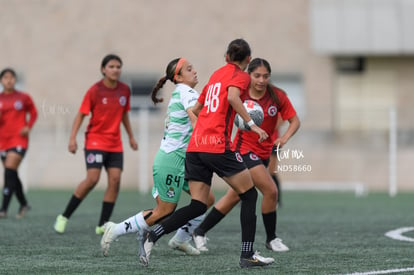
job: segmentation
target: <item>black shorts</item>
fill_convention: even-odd
[[[14,152],[22,156],[23,159],[27,150],[21,147],[12,147],[14,148],[10,148],[4,151],[0,151],[0,156],[2,161],[4,162],[6,159],[7,153],[10,152]]]
[[[214,171],[219,177],[228,177],[236,174],[246,169],[242,156],[238,152],[226,151],[223,153],[215,153],[193,152],[187,152],[185,160],[185,180],[192,180],[204,182],[211,186],[212,175]]]
[[[97,168],[101,169],[103,165],[106,169],[111,168],[118,168],[123,169],[123,152],[111,152],[99,150],[90,150],[86,149],[84,150],[85,154],[85,161],[87,169],[93,168]]]
[[[247,168],[250,169],[258,165],[263,165],[266,167],[267,167],[269,163],[269,159],[264,160],[259,157],[254,153],[253,152],[249,152],[249,153],[242,155],[244,162]]]

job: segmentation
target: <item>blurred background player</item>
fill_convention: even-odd
[[[194,113],[199,116],[189,143],[185,160],[185,177],[189,182],[190,191],[192,200],[189,205],[179,209],[155,227],[149,234],[144,246],[145,250],[140,256],[141,264],[148,265],[149,258],[153,245],[160,237],[173,231],[184,225],[192,219],[206,213],[212,178],[214,172],[224,179],[239,195],[242,201],[240,215],[242,236],[241,251],[239,266],[244,267],[262,266],[272,263],[275,259],[263,257],[254,252],[253,246],[256,229],[256,209],[257,193],[249,173],[240,155],[231,150],[231,132],[236,111],[246,121],[253,131],[258,134],[257,139],[261,142],[268,138],[266,132],[257,126],[246,111],[240,98],[247,92],[250,78],[244,71],[250,61],[251,50],[247,42],[242,39],[235,39],[228,45],[226,56],[227,64],[214,72],[202,92],[194,108]]]
[[[263,221],[266,232],[266,248],[273,251],[282,252],[290,250],[276,235],[277,214],[276,214],[278,190],[267,168],[272,148],[274,144],[280,144],[281,148],[289,139],[296,132],[300,125],[296,112],[288,98],[284,92],[275,86],[269,84],[271,69],[269,64],[266,60],[259,58],[255,58],[250,63],[248,69],[251,79],[249,91],[245,99],[257,101],[264,111],[264,119],[261,128],[266,131],[271,138],[259,143],[257,134],[251,131],[238,130],[233,143],[233,149],[240,152],[247,167],[251,175],[255,186],[259,189],[263,196],[261,209]],[[217,224],[241,200],[233,189],[229,188],[226,194],[217,203],[204,220],[199,227],[194,230],[194,239],[197,249],[203,251],[207,251],[205,233]],[[283,120],[289,120],[289,127],[281,137],[277,137],[278,132],[277,130],[279,114]]]
[[[30,208],[24,193],[23,187],[17,171],[28,147],[29,134],[37,118],[37,110],[30,96],[26,93],[15,90],[16,78],[16,74],[14,70],[10,68],[6,68],[0,72],[0,80],[4,90],[0,94],[0,149],[1,159],[5,170],[4,180],[3,199],[0,211],[0,218],[6,218],[8,209],[13,194],[15,193],[20,205],[16,218],[22,218]],[[29,119],[26,118],[29,114]]]
[[[172,81],[176,86],[172,93],[170,101],[168,105],[164,128],[164,136],[153,163],[153,177],[154,185],[152,190],[152,194],[156,201],[156,208],[142,211],[120,223],[116,224],[112,222],[105,223],[105,232],[101,241],[101,245],[104,255],[107,256],[111,243],[118,237],[126,234],[135,233],[141,230],[149,230],[149,227],[157,223],[172,213],[175,209],[180,198],[182,190],[189,192],[188,182],[184,180],[184,163],[186,150],[197,118],[192,110],[199,96],[198,92],[193,90],[198,82],[197,73],[192,64],[184,58],[178,58],[173,60],[167,65],[166,72],[166,76],[162,77],[152,91],[152,101],[156,104],[162,102],[163,98],[157,98],[158,91],[163,87],[167,80]],[[199,251],[189,244],[191,238],[187,238],[183,239],[179,236],[168,243],[170,247],[184,251],[187,255],[200,255]],[[195,228],[205,216],[203,215],[192,220]],[[214,195],[210,192],[208,203],[210,207],[214,202]]]
[[[101,214],[96,230],[96,234],[103,234],[103,224],[108,221],[112,213],[120,187],[120,180],[123,167],[123,152],[120,128],[121,121],[124,126],[128,135],[131,148],[134,150],[138,150],[138,145],[134,138],[129,119],[128,112],[130,109],[130,90],[127,85],[119,81],[121,73],[122,61],[118,56],[110,54],[104,57],[101,64],[101,72],[103,75],[103,79],[93,85],[87,92],[84,98],[79,111],[74,120],[70,137],[68,148],[69,152],[76,153],[78,147],[76,140],[76,136],[85,116],[91,114],[85,137],[85,158],[87,170],[86,178],[76,188],[63,213],[57,216],[54,226],[55,231],[59,233],[64,233],[68,220],[86,196],[95,186],[99,180],[101,171],[103,165],[108,173],[108,184],[104,195]]]

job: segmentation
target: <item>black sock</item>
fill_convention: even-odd
[[[213,208],[200,225],[195,229],[194,230],[194,234],[197,235],[201,236],[205,236],[206,233],[217,224],[226,216],[220,212],[214,207]]]
[[[281,206],[281,185],[278,177],[274,174],[273,173],[272,178],[276,185],[278,190],[277,201],[278,201],[278,205]]]
[[[178,229],[192,219],[197,217],[205,213],[207,209],[207,205],[197,200],[192,199],[189,205],[181,208],[176,211],[170,216],[163,221],[150,232],[149,237],[149,241],[156,242],[162,235],[167,234]]]
[[[277,215],[276,211],[272,211],[274,212],[266,213],[262,213],[263,222],[265,227],[267,239],[266,240],[267,243],[276,238],[276,229]]]
[[[241,224],[242,236],[241,257],[245,258],[249,258],[254,254],[253,249],[253,245],[255,237],[256,229],[256,203],[258,195],[256,189],[253,187],[244,193],[239,195],[241,200],[240,220]]]
[[[17,175],[17,179],[16,192],[16,196],[20,204],[20,207],[27,206],[27,204],[28,204],[23,190],[23,186],[19,177]]]
[[[102,226],[105,222],[109,221],[111,214],[112,214],[115,203],[110,202],[106,202],[104,201],[102,205],[102,209],[100,218],[98,226]]]
[[[73,213],[75,211],[82,201],[82,200],[78,198],[74,195],[73,194],[65,210],[62,215],[67,218],[69,219]]]
[[[12,169],[6,168],[5,167],[4,177],[5,185],[3,191],[3,201],[1,210],[5,211],[7,212],[12,196],[15,191],[18,181],[17,171]]]

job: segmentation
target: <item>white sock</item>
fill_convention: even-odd
[[[148,230],[149,228],[143,216],[143,212],[142,211],[137,214],[131,217],[120,223],[116,224],[115,228],[114,229],[114,233],[118,236],[124,235],[126,234],[135,233],[139,231],[140,230]]]
[[[194,229],[198,227],[198,225],[202,222],[206,215],[207,214],[203,214],[191,220],[185,225],[178,229],[174,237],[178,242],[186,242],[191,240]]]

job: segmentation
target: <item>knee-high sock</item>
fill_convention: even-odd
[[[241,257],[246,258],[253,256],[253,245],[255,237],[256,229],[256,203],[258,195],[256,189],[253,187],[244,193],[239,195],[241,199],[241,204],[240,217],[242,236]]]
[[[16,189],[16,187],[18,183],[18,178],[17,171],[12,169],[6,168],[5,167],[4,177],[4,181],[5,183],[3,191],[3,199],[2,208],[0,208],[4,211],[7,211],[11,200],[11,198]]]
[[[24,206],[26,206],[28,204],[23,190],[23,186],[21,181],[19,177],[17,177],[18,182],[17,183],[15,193],[16,191],[16,196],[19,202],[21,207]]]
[[[274,212],[266,213],[262,213],[263,222],[265,227],[266,235],[267,237],[266,242],[270,242],[272,240],[276,238],[276,231],[277,215],[276,211],[272,211]]]
[[[156,242],[162,235],[167,234],[173,231],[186,224],[190,220],[199,216],[205,213],[207,209],[207,205],[197,200],[192,199],[189,205],[179,209],[159,224],[150,232],[149,237],[149,241]]]
[[[67,205],[65,210],[62,215],[67,218],[69,219],[73,213],[78,207],[82,201],[82,200],[78,198],[74,195],[73,194]]]
[[[102,226],[105,222],[109,221],[110,218],[114,208],[115,203],[113,202],[106,202],[104,201],[102,205],[102,207],[100,219],[98,225],[98,226]]]
[[[218,208],[213,207],[212,209],[202,222],[198,227],[194,229],[194,233],[197,235],[201,236],[205,236],[206,233],[217,224],[226,216],[216,209]]]

